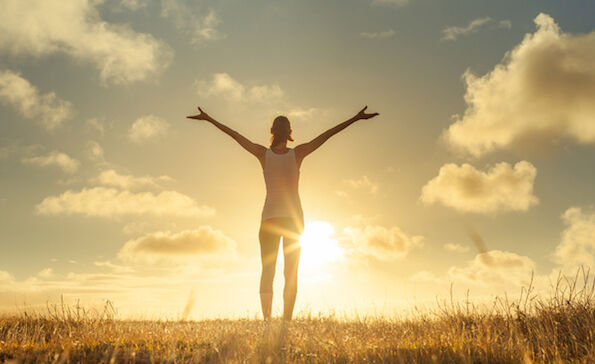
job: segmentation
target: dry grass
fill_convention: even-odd
[[[227,363],[248,362],[263,363],[268,362],[355,363],[382,362],[408,363],[419,362],[475,363],[482,362],[512,363],[523,362],[595,362],[595,318],[594,281],[587,272],[582,270],[572,279],[560,278],[551,298],[543,299],[535,296],[530,287],[518,300],[497,299],[489,309],[480,309],[467,302],[442,304],[437,310],[408,319],[393,320],[379,319],[340,320],[332,317],[305,317],[286,324],[275,320],[268,323],[255,320],[165,321],[143,321],[115,320],[109,303],[103,312],[89,313],[78,307],[55,306],[42,315],[25,314],[3,318],[0,323],[0,361],[33,362],[124,362],[128,363],[181,362]]]

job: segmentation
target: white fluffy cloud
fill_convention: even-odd
[[[220,32],[217,28],[221,21],[217,16],[214,10],[210,9],[207,14],[201,17],[195,11],[182,1],[178,0],[161,0],[162,7],[161,16],[172,19],[177,28],[190,36],[192,44],[197,45],[201,44],[205,42],[225,38],[225,35]]]
[[[40,94],[37,88],[19,74],[9,70],[0,70],[0,102],[6,105],[10,105],[16,109],[24,117],[30,119],[38,119],[46,129],[53,129],[59,125],[64,121],[72,117],[74,112],[71,103],[58,98],[54,92],[50,92],[45,94]]]
[[[500,285],[504,286],[512,284],[518,286],[525,286],[527,285],[536,266],[535,262],[528,257],[519,255],[511,252],[496,250],[491,250],[486,252],[477,254],[466,266],[460,267],[453,266],[448,270],[448,275],[452,280],[481,285]]]
[[[141,215],[195,217],[202,217],[214,214],[214,209],[208,206],[200,206],[190,197],[175,191],[163,191],[158,194],[154,194],[150,192],[133,193],[129,191],[120,191],[114,188],[96,187],[94,188],[85,188],[80,191],[69,190],[58,196],[46,197],[41,203],[36,206],[36,212],[43,215],[76,214],[109,218],[114,218],[126,215]]]
[[[400,259],[404,257],[413,249],[423,245],[423,236],[410,236],[406,234],[397,227],[386,228],[381,226],[375,226],[369,225],[364,228],[353,228],[351,227],[345,228],[345,232],[349,238],[349,240],[353,245],[353,249],[361,255],[373,257],[379,260],[389,260]]]
[[[141,187],[160,187],[160,183],[171,181],[171,177],[165,175],[157,177],[145,176],[141,177],[137,177],[130,175],[121,174],[112,169],[109,169],[101,172],[93,181],[94,181],[103,185],[118,187],[124,189],[131,189]]]
[[[22,163],[40,166],[41,167],[56,166],[62,169],[64,172],[72,174],[72,173],[76,172],[81,162],[73,158],[62,152],[53,151],[43,156],[38,156],[26,158],[21,159]]]
[[[524,37],[523,41],[505,56],[504,61],[482,77],[474,76],[468,69],[463,76],[467,87],[465,98],[467,108],[462,116],[455,116],[455,122],[445,131],[444,138],[453,146],[476,156],[498,149],[507,149],[541,151],[564,140],[570,140],[583,144],[595,144],[595,73],[595,32],[583,35],[564,34],[551,17],[541,13],[535,19],[537,31]]]
[[[486,172],[481,171],[468,164],[459,165],[453,164],[447,164],[441,167],[438,176],[429,181],[422,189],[421,199],[425,204],[441,203],[446,206],[462,211],[480,213],[487,213],[506,210],[525,211],[538,202],[538,198],[533,194],[534,180],[536,176],[536,168],[530,163],[526,161],[520,161],[514,167],[504,162],[498,163]]]
[[[216,230],[209,226],[201,226],[196,229],[173,233],[169,231],[152,233],[126,242],[119,252],[118,257],[124,261],[181,260],[195,259],[202,257],[210,259],[217,257],[225,259],[232,259],[236,257],[236,244],[234,240],[226,236],[223,232]]]
[[[562,217],[567,227],[562,234],[562,239],[560,243],[555,249],[554,256],[554,260],[559,264],[566,268],[573,269],[581,265],[591,267],[595,267],[595,211],[591,210],[584,211],[581,207],[571,207],[565,211]]]
[[[172,57],[172,52],[164,43],[147,34],[134,32],[128,25],[117,25],[106,22],[101,19],[96,7],[102,1],[84,0],[3,0],[0,4],[0,51],[21,55],[42,56],[55,53],[64,53],[76,59],[92,63],[99,70],[101,80],[105,83],[124,84],[148,79],[161,72],[169,63]]]
[[[148,140],[153,139],[165,134],[169,127],[169,123],[163,119],[153,115],[147,115],[139,118],[132,124],[128,132],[129,139],[136,143],[141,143]]]
[[[238,102],[241,101],[257,101],[261,102],[265,101],[278,100],[283,97],[284,93],[278,84],[268,85],[258,85],[247,87],[236,80],[226,73],[214,73],[210,81],[202,80],[196,82],[197,91],[200,96],[207,97],[213,96],[222,97],[230,101]]]

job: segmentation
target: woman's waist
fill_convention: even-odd
[[[281,208],[286,207],[301,207],[301,202],[300,198],[298,194],[268,194],[265,198],[264,204],[265,208],[270,207],[277,207]]]
[[[299,201],[299,193],[297,189],[295,190],[267,190],[265,199],[267,200],[276,199],[290,199],[288,200],[298,199]]]
[[[297,192],[299,189],[299,184],[295,183],[265,183],[266,190],[268,193],[275,192],[280,192],[284,191]]]
[[[300,203],[298,202],[294,204],[284,204],[266,203],[263,207],[261,216],[262,220],[277,217],[281,217],[295,219],[303,221],[304,217],[304,214]]]

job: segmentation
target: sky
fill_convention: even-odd
[[[559,275],[595,266],[595,17],[595,3],[586,1],[514,0],[252,0],[0,0],[0,313],[41,309],[62,302],[100,309],[109,300],[122,318],[172,318],[257,317],[260,264],[258,232],[265,191],[260,163],[227,136],[204,121],[185,119],[199,107],[256,143],[269,146],[271,121],[279,114],[290,118],[296,146],[354,115],[364,106],[381,116],[352,124],[305,159],[301,169],[300,192],[307,226],[302,241],[297,314],[394,315],[444,299],[468,295],[481,303],[505,292],[514,296],[532,281],[545,296]],[[275,285],[277,313],[281,310],[282,260],[280,256]]]

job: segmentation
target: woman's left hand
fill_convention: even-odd
[[[380,114],[378,113],[365,113],[365,111],[367,108],[367,106],[366,106],[361,110],[360,110],[358,114],[354,118],[358,120],[363,119],[370,119]]]

